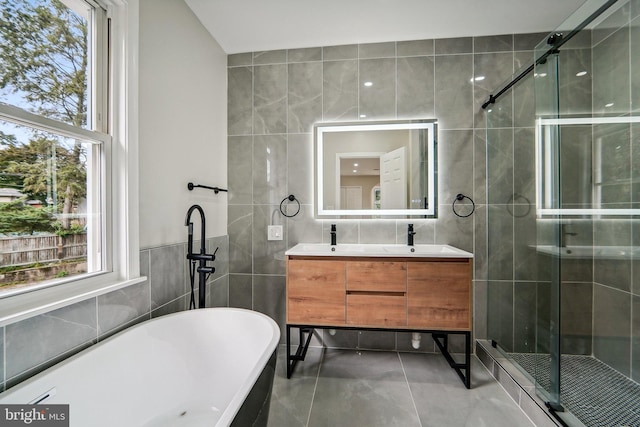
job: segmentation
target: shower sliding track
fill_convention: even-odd
[[[470,390],[471,346],[471,331],[465,331],[420,330],[413,329],[377,328],[309,325],[287,324],[286,330],[287,372],[287,378],[290,378],[298,361],[304,361],[308,348],[315,329],[365,330],[370,331],[386,331],[418,333],[430,333],[437,346],[449,364],[458,374],[466,388]],[[449,335],[464,335],[465,339],[465,343],[464,362],[460,363],[455,361],[448,349],[448,339]],[[294,354],[291,353],[291,328],[299,328],[299,342]]]

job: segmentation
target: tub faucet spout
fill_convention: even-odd
[[[190,264],[189,268],[192,290],[190,308],[195,308],[194,289],[195,272],[197,271],[199,276],[199,303],[198,308],[204,308],[206,303],[206,291],[205,287],[206,283],[207,275],[212,274],[216,269],[212,266],[207,266],[207,261],[215,261],[215,254],[206,254],[206,244],[205,235],[206,237],[205,215],[203,209],[198,205],[192,205],[189,209],[186,216],[185,224],[188,228],[188,248],[187,259]],[[191,221],[191,216],[195,209],[199,212],[201,221],[201,228],[200,249],[199,253],[194,253],[193,246],[193,224]],[[199,263],[196,269],[196,261]]]

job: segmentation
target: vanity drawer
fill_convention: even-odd
[[[345,261],[337,261],[293,260],[289,259],[287,263],[287,323],[329,325],[344,324],[345,320]]]
[[[351,261],[347,262],[347,290],[390,292],[406,292],[407,266],[407,262],[389,262],[374,260],[376,261]]]
[[[398,327],[407,325],[406,295],[402,293],[358,292],[347,292],[347,324],[362,326]]]

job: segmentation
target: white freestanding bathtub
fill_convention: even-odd
[[[211,308],[180,312],[151,320],[128,329],[70,358],[0,394],[0,404],[24,404],[33,403],[48,395],[40,404],[69,404],[69,418],[71,427],[156,426],[246,426],[266,424],[280,332],[278,325],[270,318],[258,312],[231,308]]]

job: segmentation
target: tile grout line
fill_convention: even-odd
[[[409,383],[404,365],[400,354],[401,353],[396,351],[396,354],[399,360],[407,386],[415,412],[415,413],[417,417],[419,426],[422,427],[422,423],[420,417],[414,397]]]
[[[324,359],[326,348],[322,346],[322,355],[321,355],[316,376],[316,381],[314,385],[314,389],[312,394],[310,408],[309,406],[309,411],[305,427],[308,427],[311,420],[311,416],[314,403],[318,384],[321,370]]]

